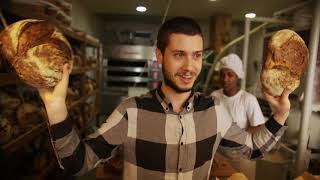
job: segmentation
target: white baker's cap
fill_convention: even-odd
[[[244,77],[243,65],[241,60],[238,55],[232,53],[222,58],[220,62],[220,66],[219,69],[227,68],[235,72],[239,79],[243,79]]]

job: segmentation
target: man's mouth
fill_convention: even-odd
[[[189,72],[187,73],[179,73],[178,76],[183,83],[188,84],[192,82],[193,81],[194,73]]]

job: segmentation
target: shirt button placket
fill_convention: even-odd
[[[179,115],[179,120],[181,124],[182,128],[181,126],[181,135],[180,133],[181,139],[181,144],[182,142],[182,137],[184,133],[184,125],[183,127],[184,124],[182,120],[183,116],[181,115]]]
[[[182,167],[181,169],[182,163],[181,165],[182,161],[181,163],[183,150],[180,148],[182,148],[184,144],[182,138],[184,133],[184,129],[183,124],[184,124],[182,120],[183,118],[183,117],[180,113],[179,115],[179,120],[181,124],[182,128],[181,131],[181,137],[179,155],[179,165],[178,172],[179,174],[182,173]]]

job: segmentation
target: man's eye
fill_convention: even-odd
[[[183,53],[176,53],[173,55],[177,58],[179,58],[183,57]]]
[[[202,58],[202,54],[200,53],[196,53],[195,55],[194,53],[194,58],[197,59]]]

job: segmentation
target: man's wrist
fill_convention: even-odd
[[[67,108],[65,103],[62,104],[57,107],[51,106],[46,106],[47,113],[50,125],[56,124],[61,122],[65,120],[67,117],[68,113]]]
[[[279,124],[284,125],[284,124],[288,117],[289,113],[289,110],[288,112],[282,113],[275,113],[273,116],[273,117]]]

